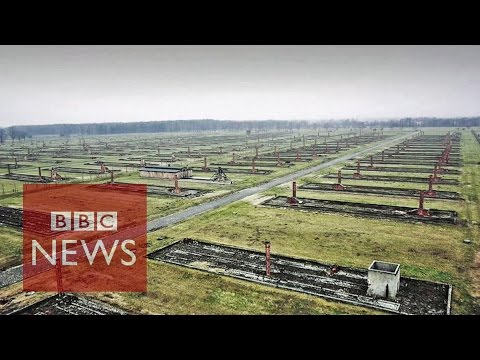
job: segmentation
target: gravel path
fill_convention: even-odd
[[[382,147],[388,146],[412,135],[410,132],[409,134],[383,141],[375,145],[354,153],[336,158],[312,167],[306,168],[270,181],[266,183],[250,188],[241,190],[212,201],[198,205],[182,211],[163,217],[149,221],[147,227],[149,232],[181,222],[205,212],[219,208],[244,198],[294,180],[309,174],[341,163],[363,154]],[[23,276],[22,265],[19,265],[0,272],[0,288],[21,281]]]
[[[4,287],[22,280],[23,274],[23,269],[22,265],[18,265],[13,267],[12,267],[0,272],[0,288]]]

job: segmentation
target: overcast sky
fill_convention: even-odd
[[[446,117],[480,115],[480,46],[0,46],[0,126],[25,124],[68,123],[110,121],[138,121],[205,118],[250,120],[263,119],[385,118],[429,116]]]

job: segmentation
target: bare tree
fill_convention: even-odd
[[[25,140],[27,136],[28,135],[26,131],[21,130],[17,130],[19,131],[16,131],[16,137],[20,140],[18,141],[22,140],[25,141]]]
[[[0,144],[3,144],[5,140],[6,134],[5,130],[2,128],[0,128]]]
[[[18,133],[16,127],[14,126],[11,127],[7,129],[8,134],[11,138],[12,139],[12,143],[14,143],[14,140],[18,137]]]

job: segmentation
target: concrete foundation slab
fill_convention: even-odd
[[[266,260],[265,253],[189,239],[185,239],[147,255],[150,259],[233,277],[266,285],[287,289],[362,306],[370,307],[388,312],[403,314],[429,314],[444,315],[450,313],[451,286],[447,284],[437,283],[402,277],[395,301],[367,296],[368,283],[368,274],[366,270],[337,266],[337,271],[332,275],[332,265],[309,260],[293,258],[274,254],[270,255],[270,276],[266,276]]]
[[[71,294],[58,294],[43,300],[13,313],[15,315],[119,315],[126,314],[126,312],[95,300],[89,299]]]

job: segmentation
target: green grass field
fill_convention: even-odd
[[[462,179],[464,186],[457,187],[467,201],[446,201],[432,200],[432,207],[458,210],[461,217],[469,222],[466,226],[444,226],[406,223],[397,221],[368,219],[350,216],[312,213],[255,206],[245,201],[241,201],[164,230],[151,234],[152,250],[184,237],[188,237],[249,248],[263,251],[263,242],[269,240],[272,245],[272,251],[281,254],[314,259],[325,262],[365,268],[375,259],[401,263],[403,275],[429,280],[452,283],[454,287],[452,312],[456,314],[478,313],[479,302],[471,272],[475,254],[478,250],[478,226],[472,225],[472,221],[479,221],[478,194],[480,190],[478,167],[474,160],[479,158],[480,147],[468,133],[463,132],[462,152],[465,163]],[[353,196],[342,194],[342,199],[368,202],[415,206],[417,200],[396,198],[365,196]],[[289,193],[289,188],[276,188],[264,194]],[[336,193],[327,193],[320,198],[340,198]],[[464,244],[463,240],[468,238],[476,240],[473,244]],[[335,313],[334,309],[326,307],[322,312]],[[150,274],[150,281],[161,274]],[[316,192],[310,192],[305,196],[314,196]],[[155,239],[162,236],[161,242]]]
[[[263,251],[265,241],[270,241],[273,253],[317,260],[326,263],[365,268],[375,259],[400,263],[402,275],[428,280],[450,283],[454,285],[452,314],[480,314],[480,273],[479,241],[480,204],[480,146],[469,131],[465,129],[462,133],[462,155],[464,163],[460,186],[435,186],[439,190],[460,192],[465,201],[426,200],[426,207],[456,210],[466,222],[465,226],[444,225],[444,226],[318,213],[263,207],[250,200],[243,200],[176,225],[148,234],[150,252],[186,237]],[[317,297],[255,284],[240,280],[148,260],[148,293],[94,294],[90,295],[132,312],[168,314],[379,314],[374,310],[323,299]],[[317,192],[299,190],[298,196],[361,202],[413,206],[417,205],[417,199]],[[149,214],[165,214],[188,207],[179,200],[149,197]],[[15,232],[5,235],[5,246],[0,247],[0,261],[12,261],[8,256],[18,257],[21,246],[21,237]],[[312,164],[305,164],[291,169],[279,169],[268,177],[245,175],[231,188],[220,188],[224,191],[236,190]],[[351,184],[412,188],[421,188],[422,184],[415,184],[345,181]],[[306,182],[335,182],[335,179],[322,179],[323,174],[336,171],[337,166],[298,180],[300,184]],[[287,185],[269,190],[260,196],[289,195],[291,191]],[[446,133],[446,129],[426,129],[426,134]],[[137,180],[136,174],[124,176],[122,181],[133,182]],[[464,244],[463,239],[473,239],[472,244]]]

